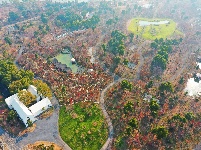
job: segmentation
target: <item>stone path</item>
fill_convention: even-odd
[[[71,150],[71,148],[65,143],[64,143],[59,134],[58,126],[59,110],[59,105],[57,100],[55,99],[57,98],[53,98],[52,101],[51,101],[54,107],[54,111],[52,115],[49,117],[41,120],[37,120],[36,123],[36,129],[32,132],[26,134],[22,136],[17,137],[13,137],[8,133],[1,128],[0,129],[0,134],[2,137],[5,143],[7,143],[9,147],[9,150],[20,150],[25,146],[28,144],[34,143],[37,141],[46,141],[53,142],[57,144],[63,148],[65,150]]]

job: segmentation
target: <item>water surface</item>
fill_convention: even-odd
[[[61,62],[62,64],[66,64],[68,68],[69,66],[71,68],[73,73],[77,73],[78,69],[78,66],[76,64],[72,64],[71,59],[72,59],[72,55],[70,54],[60,54],[55,57],[59,62]]]
[[[166,20],[164,21],[157,21],[153,22],[149,21],[139,21],[139,26],[143,26],[156,25],[167,24],[170,22]]]

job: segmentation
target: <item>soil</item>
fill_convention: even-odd
[[[26,129],[21,132],[20,132],[18,136],[21,136],[27,133],[28,132],[33,132],[35,130],[36,126],[36,124],[32,124],[34,125],[31,127],[26,128]]]
[[[45,144],[43,145],[48,146],[54,145],[54,150],[63,150],[61,147],[56,144],[52,142],[44,141],[38,141],[33,144],[30,144],[26,146],[29,150],[34,150],[34,148],[32,147],[37,146],[41,144]]]
[[[3,150],[9,150],[8,147],[8,146],[5,142],[3,145]],[[3,142],[3,139],[0,135],[0,141]],[[2,147],[0,147],[0,150],[1,150]]]

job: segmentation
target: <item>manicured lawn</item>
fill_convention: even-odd
[[[153,40],[157,38],[164,38],[164,39],[173,35],[173,34],[177,34],[181,35],[182,33],[177,30],[176,29],[176,24],[173,20],[169,19],[157,19],[139,18],[136,18],[132,19],[128,27],[128,30],[132,32],[136,35],[142,36],[143,38]],[[158,21],[164,21],[166,20],[170,22],[169,24],[161,24],[156,26],[156,25],[143,26],[139,26],[139,21],[147,21],[151,22]]]
[[[62,138],[73,150],[96,150],[101,149],[101,148],[107,140],[108,134],[107,124],[106,124],[101,110],[97,104],[87,103],[78,103],[73,106],[73,110],[67,111],[66,110],[65,106],[62,106],[60,110],[59,119],[59,131]]]

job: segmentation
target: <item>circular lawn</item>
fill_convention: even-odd
[[[101,149],[101,148],[107,140],[108,134],[107,124],[106,123],[103,115],[101,110],[97,104],[95,104],[86,102],[84,103],[80,103],[74,104],[70,110],[66,109],[66,106],[62,106],[60,110],[59,119],[59,129],[60,135],[64,142],[65,142],[74,150],[96,150]]]

